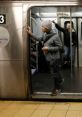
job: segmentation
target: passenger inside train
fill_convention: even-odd
[[[52,91],[52,95],[57,95],[61,90],[61,86],[63,82],[63,80],[60,73],[60,68],[59,66],[61,57],[60,59],[60,52],[62,48],[62,44],[60,39],[57,33],[53,32],[52,27],[52,22],[49,20],[44,20],[44,22],[43,20],[41,24],[42,32],[45,34],[40,38],[39,38],[34,35],[33,34],[30,27],[26,28],[28,29],[26,30],[29,35],[34,39],[40,42],[43,46],[42,48],[41,48],[43,52],[46,59],[47,66],[49,66],[51,77],[53,77],[54,81],[54,86]],[[44,63],[45,62],[41,63],[44,64]]]
[[[54,20],[53,22],[58,30],[63,32],[64,34],[64,52],[65,50],[64,55],[64,65],[68,67],[70,67],[71,65],[71,61],[72,59],[72,67],[76,66],[75,65],[75,57],[76,53],[77,41],[77,37],[74,27],[73,22],[67,21],[65,24],[65,28],[60,27],[57,23],[56,24]],[[72,37],[72,40],[69,38]],[[71,55],[71,51],[72,49],[72,53]]]

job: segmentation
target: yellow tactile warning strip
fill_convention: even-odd
[[[82,117],[82,103],[78,102],[74,103],[76,102],[47,102],[31,101],[0,101],[0,117]]]

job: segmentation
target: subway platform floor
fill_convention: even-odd
[[[0,101],[0,117],[82,117],[82,103],[80,102],[51,102],[35,101]]]

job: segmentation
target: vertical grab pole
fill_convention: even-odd
[[[72,32],[70,30],[70,50],[71,62],[71,73],[73,69],[72,67],[72,63],[73,65],[72,61],[73,57],[72,59]],[[70,25],[71,23],[72,21],[72,19],[71,8],[70,9]],[[72,28],[72,25],[69,26],[71,27],[69,28]]]

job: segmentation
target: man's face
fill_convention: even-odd
[[[66,28],[69,29],[71,28],[71,24],[69,23],[68,22]]]
[[[46,28],[42,26],[42,28],[41,26],[42,32],[47,32],[49,30],[47,29]]]

